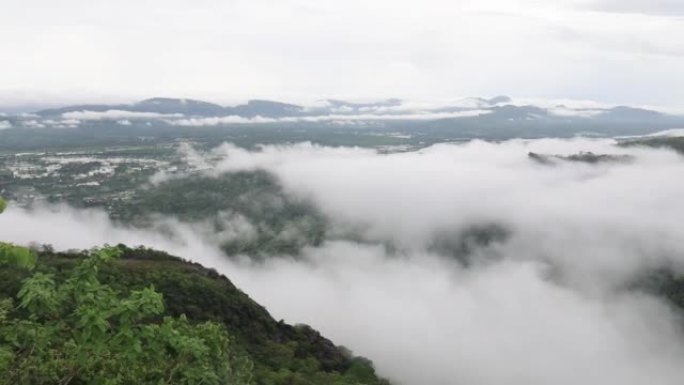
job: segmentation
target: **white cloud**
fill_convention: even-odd
[[[598,116],[606,112],[605,110],[597,109],[574,109],[563,106],[556,106],[547,110],[552,114],[557,116],[566,117],[575,117],[590,118]]]
[[[28,128],[45,128],[46,126],[45,124],[38,120],[32,119],[28,119],[30,120],[23,120],[21,121],[21,125]]]
[[[344,234],[349,228],[364,229],[357,241],[333,236],[321,246],[306,248],[297,259],[275,258],[259,263],[224,258],[203,223],[190,224],[159,217],[156,228],[137,230],[112,224],[102,212],[74,210],[63,206],[28,211],[12,207],[0,217],[0,229],[5,239],[26,243],[32,241],[52,243],[59,249],[121,242],[154,246],[219,269],[279,318],[309,323],[334,340],[372,358],[382,374],[390,376],[398,384],[546,385],[603,384],[679,384],[684,376],[684,338],[680,329],[681,317],[655,297],[624,288],[639,274],[662,266],[684,271],[683,180],[671,176],[684,173],[684,158],[668,150],[616,147],[614,141],[578,139],[440,145],[410,153],[380,154],[368,149],[319,147],[314,145],[268,146],[252,152],[226,145],[205,156],[186,146],[183,151],[210,176],[225,171],[264,169],[274,174],[292,197],[311,200],[332,222],[335,234]],[[508,238],[474,249],[473,264],[466,267],[445,251],[432,248],[436,235],[454,239],[474,225],[499,224],[508,230]],[[634,162],[593,165],[560,161],[551,167],[528,159],[527,153],[571,154],[582,151],[634,155]],[[249,236],[251,225],[244,219],[227,212],[228,236]]]
[[[307,122],[311,123],[324,122],[342,123],[347,122],[369,121],[422,120],[450,119],[468,117],[473,117],[492,113],[488,110],[467,110],[469,111],[447,112],[443,113],[433,112],[421,112],[385,115],[369,113],[365,114],[341,115],[336,114],[330,115],[271,118],[258,116],[253,118],[249,118],[237,116],[214,117],[181,119],[168,121],[169,124],[184,126],[214,126],[224,124],[279,123],[288,123]]]
[[[138,119],[159,119],[180,118],[184,116],[181,114],[166,114],[151,112],[142,112],[119,110],[95,111],[84,110],[82,111],[78,111],[63,113],[62,118],[69,120],[115,120]]]
[[[649,134],[643,135],[623,136],[618,138],[625,139],[649,138],[664,137],[684,137],[684,128],[673,128],[675,129],[670,129]]]
[[[81,0],[61,1],[59,7],[47,0],[29,0],[7,4],[0,43],[8,54],[0,65],[1,99],[22,104],[40,94],[87,102],[92,98],[137,98],[162,95],[193,97],[228,102],[255,97],[291,100],[312,100],[331,96],[452,98],[457,96],[506,94],[535,97],[562,97],[590,99],[619,103],[682,104],[684,82],[678,74],[682,65],[682,39],[672,38],[684,34],[682,20],[668,16],[682,8],[674,1],[622,1],[622,9],[655,9],[659,12],[620,14],[591,11],[596,7],[616,7],[606,0],[587,7],[587,1],[491,0],[474,1],[412,0],[341,1],[271,0],[233,1],[204,0],[199,4],[182,0],[104,3]]]
[[[170,124],[184,126],[213,126],[225,124],[238,124],[261,123],[270,123],[277,122],[277,119],[270,118],[266,118],[258,116],[253,118],[242,117],[240,116],[233,115],[229,116],[198,118],[193,118],[174,120],[167,121]]]
[[[684,239],[684,233],[674,229],[675,218],[684,213],[673,211],[671,197],[684,193],[684,183],[670,182],[671,176],[684,170],[680,157],[673,153],[620,148],[605,140],[543,140],[531,142],[515,141],[497,144],[474,141],[465,145],[441,145],[411,153],[380,156],[370,150],[352,149],[334,149],[309,145],[286,147],[265,147],[261,152],[249,152],[230,146],[221,147],[225,160],[216,166],[220,171],[262,168],[277,174],[291,193],[312,199],[333,218],[348,223],[361,223],[368,227],[368,236],[376,240],[390,240],[408,248],[425,247],[439,231],[461,231],[474,223],[498,223],[520,229],[515,238],[523,249],[535,241],[539,259],[549,252],[576,268],[578,259],[598,258],[595,264],[588,264],[597,271],[581,270],[574,278],[604,273],[600,268],[622,266],[627,274],[642,269],[643,256],[635,250],[635,243],[658,247],[676,247],[676,239]],[[583,164],[560,165],[556,168],[537,166],[525,156],[530,152],[562,154],[590,151],[597,153],[637,154],[641,161],[632,165],[601,165],[597,167]],[[671,257],[672,250],[664,249],[651,258]],[[592,223],[591,231],[585,233],[586,223]],[[645,210],[653,215],[644,218]],[[630,194],[624,194],[628,190],[637,190]],[[553,236],[566,232],[557,239]],[[656,237],[655,232],[665,232]]]
[[[0,121],[0,130],[9,129],[13,127],[12,123],[10,121],[4,120],[2,121]]]

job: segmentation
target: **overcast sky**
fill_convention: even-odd
[[[611,103],[678,106],[684,103],[684,0],[225,0],[2,0],[0,21],[0,104],[23,104],[31,102],[126,100],[155,96],[193,97],[228,103],[254,98],[308,101],[329,97],[364,98],[397,97],[412,99],[448,99],[462,96],[507,94],[516,97],[585,99]]]

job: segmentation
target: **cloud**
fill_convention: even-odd
[[[511,141],[500,144],[475,141],[464,145],[438,145],[418,152],[384,155],[361,149],[335,149],[306,144],[284,147],[268,146],[257,152],[250,152],[228,145],[217,150],[213,155],[223,153],[224,160],[216,165],[217,169],[226,171],[264,169],[278,176],[289,193],[311,199],[331,217],[343,222],[366,225],[373,240],[392,241],[407,248],[426,247],[436,232],[464,230],[473,224],[499,223],[517,229],[508,246],[528,247],[527,242],[533,242],[540,258],[549,253],[575,268],[584,270],[584,266],[574,264],[579,258],[596,259],[586,267],[598,268],[603,264],[635,267],[627,262],[644,262],[643,256],[633,248],[638,244],[676,249],[676,240],[684,238],[684,232],[671,227],[684,212],[672,211],[671,197],[684,192],[684,183],[668,182],[671,176],[682,171],[684,166],[679,156],[669,152],[617,148],[611,140],[570,140]],[[639,162],[632,165],[612,165],[560,164],[558,168],[542,167],[530,162],[525,154],[529,152],[570,154],[582,151],[616,154],[637,154]],[[661,256],[667,250],[661,250],[650,257]],[[586,230],[586,223],[592,223],[591,231]],[[521,254],[534,258],[529,251]],[[653,214],[644,218],[643,211]],[[557,236],[547,245],[543,242]],[[571,245],[580,238],[579,246]],[[569,243],[554,251],[563,242]],[[619,242],[623,237],[631,242]]]
[[[558,106],[549,109],[550,113],[557,116],[568,117],[575,117],[590,118],[598,116],[606,112],[605,110],[597,109],[574,109],[568,108],[564,106]]]
[[[592,0],[582,3],[585,7],[606,12],[631,13],[650,14],[672,16],[680,16],[684,15],[684,4],[678,0]]]
[[[213,126],[227,124],[239,124],[262,123],[273,123],[278,121],[278,119],[270,118],[266,118],[259,116],[252,118],[248,118],[235,115],[218,117],[195,118],[172,120],[168,121],[169,124],[184,126]]]
[[[229,233],[214,236],[205,223],[183,223],[173,218],[158,217],[152,228],[136,229],[114,224],[101,212],[53,205],[30,210],[12,207],[0,217],[2,238],[23,243],[34,241],[53,243],[57,248],[86,247],[106,242],[150,245],[219,269],[278,318],[311,324],[333,340],[373,359],[381,373],[401,384],[543,385],[548,384],[679,384],[684,376],[684,339],[680,327],[682,319],[659,298],[625,288],[643,273],[666,266],[684,272],[684,231],[682,227],[684,182],[671,176],[684,173],[684,158],[668,150],[618,147],[610,140],[574,139],[438,145],[415,152],[382,154],[366,149],[309,145],[265,146],[252,152],[228,144],[205,154],[187,147],[182,150],[210,176],[233,171],[265,170],[276,176],[288,195],[314,203],[331,222],[332,229],[323,245],[305,248],[296,259],[278,256],[259,262],[223,256],[217,245],[223,237],[251,236],[252,224],[231,212],[222,216]],[[585,151],[635,156],[632,163],[589,164],[559,161],[553,165],[542,165],[528,158],[527,153],[570,154]],[[474,227],[485,228],[495,225],[505,229],[505,235],[488,242],[473,241],[465,264],[459,242]]]
[[[7,120],[2,120],[4,121],[0,121],[0,130],[9,129],[13,127],[13,126],[11,122]]]
[[[30,120],[23,120],[21,121],[21,125],[28,128],[45,128],[46,126],[47,125],[38,120],[32,119],[28,119]]]
[[[399,384],[423,384],[446,385],[457,383],[480,385],[511,384],[575,384],[579,383],[640,384],[651,381],[661,384],[676,384],[684,373],[677,361],[683,354],[677,319],[666,306],[652,298],[636,294],[594,297],[552,283],[545,279],[543,267],[535,263],[503,263],[480,269],[464,270],[452,263],[431,255],[415,254],[400,258],[387,255],[381,247],[342,243],[335,243],[307,253],[311,265],[277,261],[260,270],[251,271],[241,282],[252,282],[247,290],[277,315],[287,315],[287,319],[306,322],[320,328],[329,337],[373,358],[382,373],[388,375]]]
[[[160,119],[179,118],[183,117],[183,114],[166,114],[151,112],[140,112],[120,110],[94,111],[85,110],[81,111],[78,111],[63,113],[62,118],[70,120],[117,120],[140,119]]]
[[[258,116],[253,118],[248,118],[237,116],[198,118],[171,120],[168,123],[181,126],[213,126],[225,124],[243,124],[276,123],[299,123],[303,122],[312,123],[328,122],[337,123],[369,121],[430,120],[472,117],[488,114],[491,110],[467,110],[469,111],[446,112],[442,113],[436,112],[420,112],[397,114],[373,114],[375,113],[345,115],[341,114],[314,116],[287,117],[277,118],[270,118]]]
[[[683,96],[684,80],[677,76],[682,65],[681,23],[668,15],[682,15],[678,0],[607,1],[467,0],[452,2],[441,0],[376,0],[371,7],[359,0],[310,2],[300,0],[233,2],[205,0],[200,8],[187,1],[148,0],[141,4],[103,4],[80,0],[63,1],[59,7],[46,0],[28,0],[10,4],[3,9],[5,33],[0,38],[0,45],[9,53],[0,65],[0,101],[16,104],[54,104],[62,101],[131,100],[160,95],[183,96],[229,103],[250,98],[270,98],[288,100],[312,100],[329,97],[406,97],[449,98],[468,95],[493,95],[501,93],[542,98],[583,98],[623,104],[679,104]],[[596,9],[629,11],[633,13],[587,12]],[[583,37],[579,42],[572,38],[573,34]]]
[[[684,128],[675,128],[657,132],[651,134],[641,135],[627,136],[619,137],[622,139],[628,139],[647,138],[670,137],[684,137]]]

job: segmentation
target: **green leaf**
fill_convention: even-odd
[[[10,265],[28,269],[32,269],[35,265],[37,258],[33,252],[27,248],[8,243],[0,242],[0,265]]]
[[[36,273],[24,280],[18,295],[20,312],[13,312],[11,300],[0,301],[0,374],[0,385],[27,383],[121,384],[137,384],[152,385],[160,383],[220,385],[250,385],[252,366],[234,361],[230,339],[222,325],[210,323],[196,324],[184,317],[164,317],[163,297],[152,286],[138,290],[119,292],[99,281],[98,268],[117,257],[121,251],[113,248],[93,249],[65,278],[59,274]],[[13,245],[3,244],[6,254],[16,255]]]

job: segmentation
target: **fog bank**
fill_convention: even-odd
[[[309,144],[264,147],[252,152],[226,144],[205,155],[187,151],[213,175],[231,171],[266,170],[277,177],[287,194],[313,202],[331,222],[332,230],[321,247],[306,247],[298,258],[278,256],[261,262],[223,256],[213,235],[200,225],[159,217],[151,229],[133,229],[111,222],[103,212],[48,205],[29,210],[12,207],[0,217],[1,238],[20,243],[52,243],[57,249],[84,248],[105,243],[144,244],[217,268],[280,319],[311,324],[332,340],[374,360],[380,372],[399,384],[539,385],[546,384],[679,384],[684,376],[684,344],[680,317],[661,300],[650,295],[626,288],[642,275],[659,268],[681,269],[684,258],[684,202],[683,157],[666,150],[617,147],[613,141],[578,139],[436,145],[416,152],[383,154],[367,149],[321,147]],[[529,158],[528,152],[571,155],[581,151],[629,155],[633,160],[593,164],[556,160],[546,165]],[[502,229],[501,236],[462,247],[460,240],[474,228]],[[236,222],[236,229],[249,226]]]

